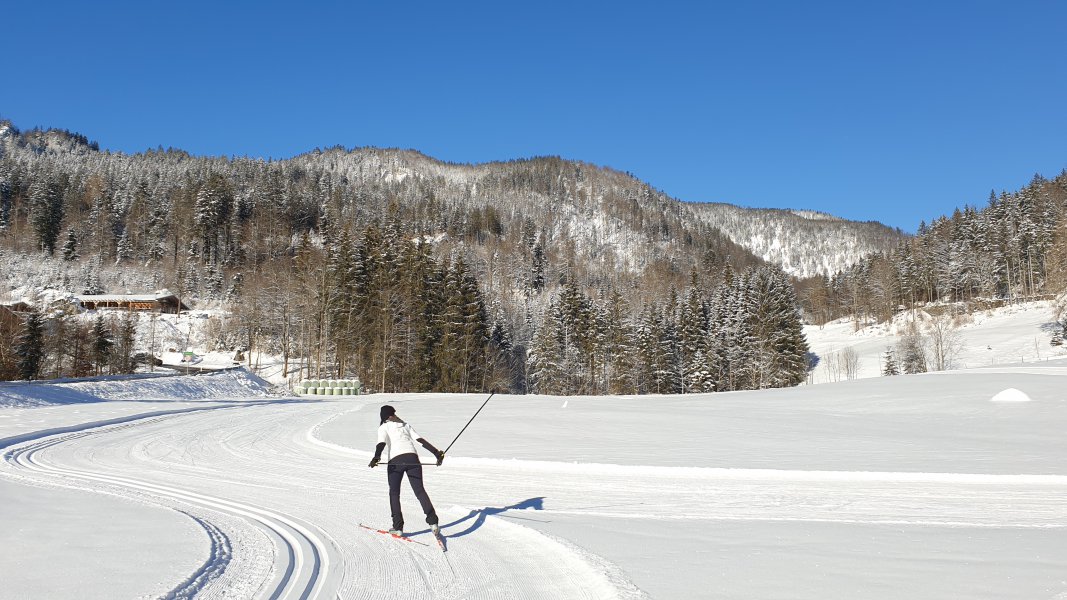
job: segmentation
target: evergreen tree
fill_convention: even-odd
[[[110,331],[105,323],[102,315],[99,315],[94,322],[92,332],[92,344],[91,353],[96,375],[100,375],[104,372],[104,368],[110,364],[111,355],[114,342]]]
[[[760,267],[747,278],[749,284],[747,296],[750,307],[751,328],[756,346],[754,353],[758,362],[758,380],[753,382],[753,387],[784,387],[797,385],[805,380],[807,369],[806,357],[808,348],[794,290],[781,270],[774,267]]]
[[[133,246],[127,231],[123,231],[117,242],[115,253],[116,258],[115,262],[118,264],[131,259],[133,255]]]
[[[85,377],[91,374],[93,369],[90,348],[91,328],[75,320],[68,342],[64,348],[69,366],[69,376],[74,377]]]
[[[895,353],[892,347],[888,347],[883,355],[883,363],[882,376],[893,376],[901,374],[896,361]]]
[[[567,385],[568,374],[565,369],[565,346],[561,342],[560,312],[556,299],[547,308],[537,331],[528,355],[529,377],[530,392],[541,394],[566,394],[571,393]]]
[[[747,272],[723,284],[724,292],[720,317],[720,339],[719,344],[723,352],[722,379],[716,389],[723,391],[750,389],[757,387],[761,376],[759,369],[765,364],[757,354],[757,340],[752,326],[754,321],[751,311],[754,307],[747,296],[748,282],[752,272]]]
[[[241,294],[243,286],[243,275],[241,272],[237,272],[232,275],[230,284],[226,292],[224,300],[227,304],[233,304],[237,302],[241,299]]]
[[[700,297],[699,291],[694,285],[688,291],[679,322],[679,346],[683,368],[683,392],[704,392],[711,391],[713,387],[707,359],[709,323],[707,307]]]
[[[91,295],[102,294],[104,290],[100,281],[100,277],[101,265],[98,257],[91,260],[89,265],[83,266],[82,271],[82,293]]]
[[[222,269],[217,264],[213,264],[208,267],[207,275],[205,279],[205,290],[208,297],[212,300],[218,300],[222,298],[223,277]]]
[[[641,364],[638,368],[641,393],[670,393],[670,365],[671,357],[668,353],[669,345],[664,343],[664,323],[661,309],[654,304],[647,304],[639,317],[636,329],[636,349]]]
[[[604,387],[610,394],[637,393],[636,384],[633,376],[635,367],[633,328],[626,313],[628,308],[618,290],[613,288],[610,293],[604,311],[604,330],[601,362],[605,366]]]
[[[78,259],[79,257],[77,250],[78,242],[77,235],[74,228],[68,228],[67,233],[66,240],[63,247],[63,260],[70,262]]]
[[[33,183],[30,190],[30,220],[40,246],[48,255],[54,255],[63,217],[63,197],[58,184],[47,176],[42,176]]]
[[[530,281],[530,288],[536,293],[542,291],[545,285],[545,271],[547,263],[544,247],[538,242],[533,248],[533,254]]]
[[[925,353],[921,338],[917,332],[913,331],[902,337],[897,347],[897,353],[900,357],[900,367],[903,372],[907,374],[923,373],[927,372],[927,365]]]
[[[202,243],[204,258],[211,263],[220,262],[220,248],[226,247],[222,242],[225,238],[226,233],[222,229],[228,222],[234,201],[233,192],[229,184],[221,174],[212,172],[197,193],[193,211],[193,223]]]
[[[29,380],[37,380],[44,366],[45,355],[44,344],[44,319],[38,311],[32,311],[26,319],[22,331],[17,340],[15,350],[18,360],[18,371],[20,379]]]
[[[14,192],[10,173],[3,163],[0,163],[0,234],[10,226]]]
[[[121,319],[117,336],[114,342],[112,354],[110,358],[113,365],[113,371],[122,374],[133,373],[137,366],[134,358],[136,337],[136,318],[131,314],[127,314]]]

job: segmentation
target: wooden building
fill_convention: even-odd
[[[0,305],[0,331],[5,333],[18,331],[22,325],[22,318],[14,311],[10,309],[5,305]]]
[[[175,314],[185,310],[189,310],[188,306],[180,301],[178,297],[172,294],[118,295],[102,294],[104,295],[78,295],[74,296],[75,301],[85,310],[95,310],[108,309],[170,313]]]
[[[7,302],[0,305],[1,306],[14,313],[28,313],[33,311],[33,307],[28,303],[20,299],[19,301]]]

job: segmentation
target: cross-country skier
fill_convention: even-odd
[[[396,416],[395,408],[386,404],[380,408],[380,423],[374,457],[368,465],[372,468],[381,463],[382,451],[386,451],[392,526],[389,532],[394,535],[403,535],[404,521],[401,508],[400,497],[401,482],[406,472],[413,492],[420,502],[434,536],[439,533],[438,517],[423,484],[423,471],[414,441],[418,442],[436,457],[438,466],[442,465],[445,454],[419,435],[411,426]]]

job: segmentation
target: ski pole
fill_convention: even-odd
[[[486,400],[471,418],[468,422],[459,433],[453,441],[449,445],[444,452],[446,454],[462,434],[473,421],[488,402],[495,394],[493,391]]]

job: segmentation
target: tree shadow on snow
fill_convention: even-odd
[[[543,510],[544,497],[534,497],[515,504],[503,507],[486,507],[481,509],[473,510],[467,515],[452,522],[441,525],[442,531],[467,523],[467,527],[461,531],[453,533],[449,531],[447,537],[452,538],[464,536],[474,532],[483,525],[487,516],[498,516],[523,520],[534,520],[504,513],[519,510]]]

